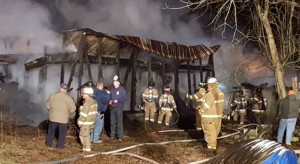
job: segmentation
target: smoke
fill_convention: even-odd
[[[27,0],[21,0],[23,1],[15,0],[0,0],[0,18],[1,22],[0,33],[0,38],[2,42],[0,49],[0,53],[36,53],[43,53],[45,46],[51,47],[55,47],[61,44],[61,40],[58,36],[58,34],[51,30],[51,25],[49,12],[44,8],[40,5],[31,1]]]
[[[98,0],[55,0],[51,1],[31,0],[0,0],[0,53],[29,54],[33,55],[25,57],[19,60],[17,65],[12,66],[13,75],[12,80],[18,82],[20,87],[26,89],[30,96],[30,101],[43,106],[47,97],[52,93],[58,90],[60,79],[60,70],[59,65],[53,65],[48,67],[48,75],[46,84],[39,84],[38,77],[38,70],[25,72],[24,66],[24,62],[43,56],[44,46],[59,50],[62,46],[62,39],[59,32],[65,31],[78,28],[90,28],[96,31],[105,33],[136,36],[144,38],[170,42],[175,42],[188,45],[193,45],[202,44],[209,46],[220,44],[222,45],[221,49],[214,55],[216,76],[228,86],[225,82],[236,69],[236,66],[253,59],[249,59],[249,55],[244,53],[241,48],[227,48],[228,42],[224,42],[210,36],[203,29],[201,24],[195,19],[187,21],[181,21],[179,18],[182,10],[162,10],[164,4],[158,0],[120,0],[116,1]],[[241,76],[239,76],[239,81],[244,82],[250,81],[258,83],[259,79],[264,76],[269,76],[269,72],[260,71],[263,74],[256,74],[254,79],[251,70],[257,66],[242,67],[247,71]],[[115,72],[111,66],[106,66],[104,73],[105,82],[109,85]],[[138,85],[139,88],[145,88],[147,84],[147,73],[142,73],[138,78],[143,80]],[[186,75],[181,75],[180,85],[182,92],[187,92]],[[76,97],[77,81],[74,77],[72,96]],[[97,78],[97,66],[93,66],[92,75]],[[71,69],[67,66],[64,80],[67,81],[69,76],[68,71]],[[153,79],[159,81],[158,74],[153,72]],[[44,92],[39,92],[39,85],[43,85]],[[124,78],[125,70],[121,70],[121,78]],[[87,74],[83,76],[83,82],[88,79]],[[39,119],[46,118],[44,113],[39,116]],[[171,0],[165,0],[169,3],[175,3]],[[142,90],[137,90],[138,94],[142,94]],[[26,103],[27,99],[21,102]],[[26,114],[31,113],[26,110]],[[158,87],[163,87],[157,84]]]
[[[56,7],[62,14],[69,23],[75,25],[75,28],[90,28],[100,32],[103,32],[113,34],[118,34],[136,36],[151,39],[189,44],[198,44],[207,39],[199,37],[204,36],[201,30],[201,26],[195,21],[188,22],[172,21],[172,15],[168,14],[166,10],[162,10],[163,5],[160,1],[150,0],[120,0],[116,1],[96,0],[88,0],[85,5],[78,4],[78,1],[62,0],[55,0]]]
[[[8,83],[13,81],[18,83],[19,93],[12,93],[12,102],[10,112],[24,118],[24,120],[31,124],[36,124],[45,118],[44,103],[43,93],[38,91],[40,86],[38,78],[39,70],[33,70],[29,72],[26,72],[23,64],[29,60],[44,56],[44,47],[48,47],[54,49],[62,48],[62,40],[59,34],[52,30],[52,24],[50,20],[50,15],[47,9],[31,0],[0,0],[0,20],[1,24],[0,29],[0,54],[18,54],[13,56],[17,58],[17,63],[8,65],[11,72],[11,76],[4,80]],[[0,65],[1,68],[4,65]]]

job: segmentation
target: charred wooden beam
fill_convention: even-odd
[[[101,79],[103,79],[103,72],[102,65],[103,61],[102,60],[101,47],[100,45],[102,44],[101,39],[98,39],[97,55],[98,63],[98,81]]]
[[[117,52],[116,56],[115,61],[116,59],[116,75],[120,76],[119,72],[120,74],[120,50],[121,49],[117,48],[117,50],[116,54]],[[119,45],[118,46],[119,48]]]
[[[78,81],[78,87],[79,89],[82,85],[83,66],[84,62],[84,55],[87,55],[87,47],[86,42],[85,33],[82,33],[81,35],[78,51],[77,51],[79,63]],[[82,91],[78,90],[77,95],[77,103],[78,105],[81,98],[81,92]]]
[[[175,85],[175,94],[178,94],[179,96],[179,70],[178,72],[179,69],[178,68],[179,62],[174,60],[175,69],[175,73],[174,77],[175,77],[174,81]]]
[[[65,71],[64,66],[66,64],[62,63],[61,63],[61,68],[60,79],[60,83],[64,83],[64,76],[65,72],[64,69]]]
[[[24,64],[25,66],[26,71],[27,71],[34,68],[38,68],[43,66],[47,64],[46,58],[45,57],[41,57],[41,58],[36,59],[32,61],[28,62]]]
[[[14,64],[12,63],[16,63],[17,59],[11,55],[9,54],[4,54],[0,55],[0,62],[10,63]]]
[[[131,55],[133,56],[132,65],[132,72],[131,87],[131,96],[130,107],[130,111],[132,111],[132,113],[135,109],[136,103],[136,81],[137,83],[136,74],[136,64],[137,56],[138,52],[136,48],[133,52],[135,54]]]

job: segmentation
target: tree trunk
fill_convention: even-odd
[[[265,17],[262,21],[263,21],[264,28],[267,34],[268,38],[268,43],[270,50],[272,62],[272,65],[274,69],[274,72],[276,80],[276,89],[279,95],[280,100],[281,99],[285,97],[286,97],[286,92],[284,80],[284,70],[281,63],[280,62],[278,55],[277,47],[276,46],[273,33],[271,28],[269,20]]]
[[[264,30],[265,30],[267,35],[267,39],[270,51],[270,54],[266,54],[271,56],[271,61],[273,69],[274,67],[274,71],[276,82],[276,89],[278,93],[279,97],[279,99],[286,97],[286,92],[284,80],[284,69],[282,66],[282,64],[279,59],[278,52],[275,41],[273,32],[271,27],[270,22],[268,18],[268,13],[270,12],[269,5],[270,4],[269,0],[265,0],[263,4],[264,4],[264,7],[262,11],[262,9],[259,2],[262,2],[260,1],[254,1],[256,2],[256,6],[257,12],[259,18],[263,24]]]

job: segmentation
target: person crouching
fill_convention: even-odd
[[[94,92],[93,88],[87,87],[82,89],[82,96],[84,100],[84,102],[83,106],[80,107],[80,112],[79,117],[77,122],[79,127],[80,127],[80,132],[79,136],[82,146],[82,150],[85,151],[91,151],[91,142],[90,135],[94,126],[95,121],[98,107],[97,103],[92,97]]]

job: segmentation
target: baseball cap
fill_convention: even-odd
[[[60,86],[60,88],[67,90],[68,88],[68,84],[64,83],[63,82]]]

